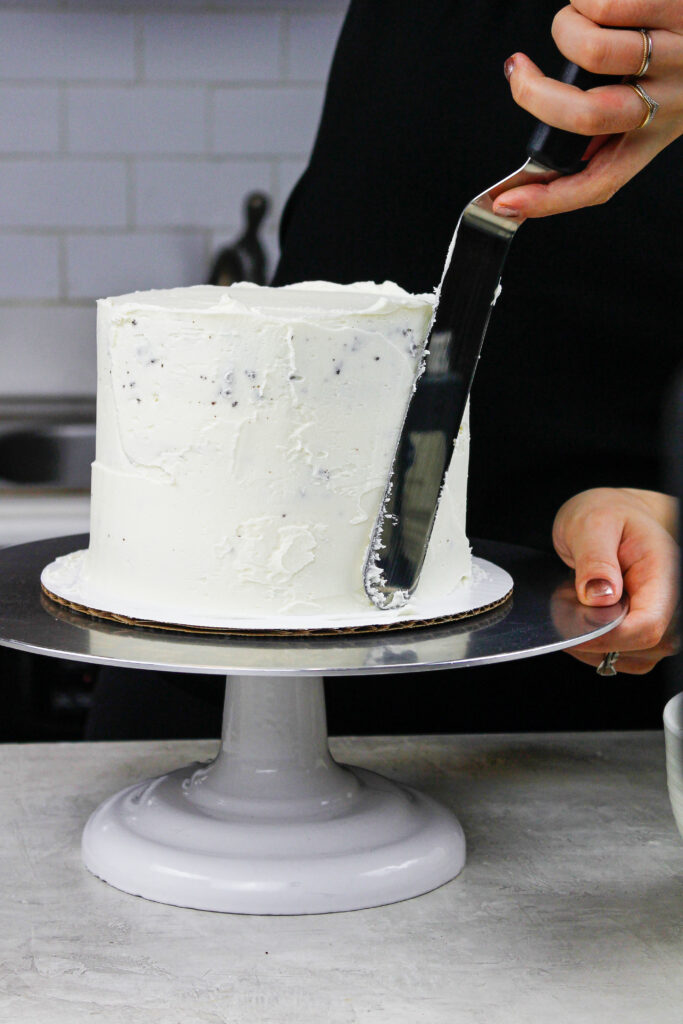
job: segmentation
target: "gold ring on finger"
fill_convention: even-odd
[[[641,123],[636,127],[639,129],[645,127],[650,124],[659,108],[659,104],[648,94],[640,83],[631,81],[623,84],[625,84],[632,88],[645,104],[647,108],[644,118]]]
[[[633,77],[637,79],[643,76],[647,73],[650,63],[652,55],[652,41],[651,37],[646,29],[640,27],[639,31],[642,37],[643,47],[641,62],[640,67]]]

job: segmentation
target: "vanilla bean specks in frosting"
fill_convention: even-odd
[[[215,618],[324,615],[334,618],[369,606],[361,575],[372,527],[384,493],[401,424],[419,367],[434,305],[434,295],[411,295],[395,284],[310,282],[279,289],[240,284],[227,287],[206,286],[139,292],[98,301],[97,451],[92,470],[91,540],[87,553],[66,560],[62,569],[79,595],[87,594],[92,606],[138,617],[180,622],[191,613]],[[464,533],[468,438],[466,422],[455,449],[420,586],[423,593],[453,588],[471,572],[470,548]]]

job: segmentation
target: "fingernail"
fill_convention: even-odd
[[[520,211],[517,209],[507,205],[501,204],[497,204],[493,212],[497,215],[505,217],[515,217],[520,215]]]
[[[615,591],[610,581],[603,579],[594,579],[587,582],[585,586],[585,592],[586,598],[591,600],[607,596],[614,596]]]
[[[504,73],[507,80],[509,80],[513,71],[515,66],[515,62],[514,57],[509,57],[504,64]]]

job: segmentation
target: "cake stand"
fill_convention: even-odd
[[[394,902],[428,892],[455,877],[465,864],[465,840],[456,816],[429,796],[360,768],[335,763],[328,750],[322,676],[367,675],[369,687],[375,674],[464,667],[537,655],[574,645],[612,630],[626,615],[625,601],[607,608],[586,608],[576,600],[569,573],[556,558],[522,548],[475,541],[475,553],[505,568],[514,578],[514,595],[505,605],[472,618],[425,628],[325,637],[217,636],[158,631],[90,618],[54,604],[40,592],[40,569],[58,556],[88,544],[86,535],[25,544],[0,551],[0,644],[37,654],[125,667],[227,675],[222,742],[217,757],[132,786],[108,799],[93,813],[84,830],[82,848],[86,868],[113,886],[154,901],[206,910],[255,914],[298,914],[353,910]]]

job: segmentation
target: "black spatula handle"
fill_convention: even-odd
[[[591,141],[590,137],[551,127],[539,121],[533,131],[527,149],[527,155],[537,163],[556,171],[563,175],[572,174],[582,170],[586,163],[583,157]],[[560,77],[561,81],[574,85],[583,90],[611,84],[617,84],[623,81],[623,76],[613,76],[599,75],[589,72],[573,63],[567,62]]]

